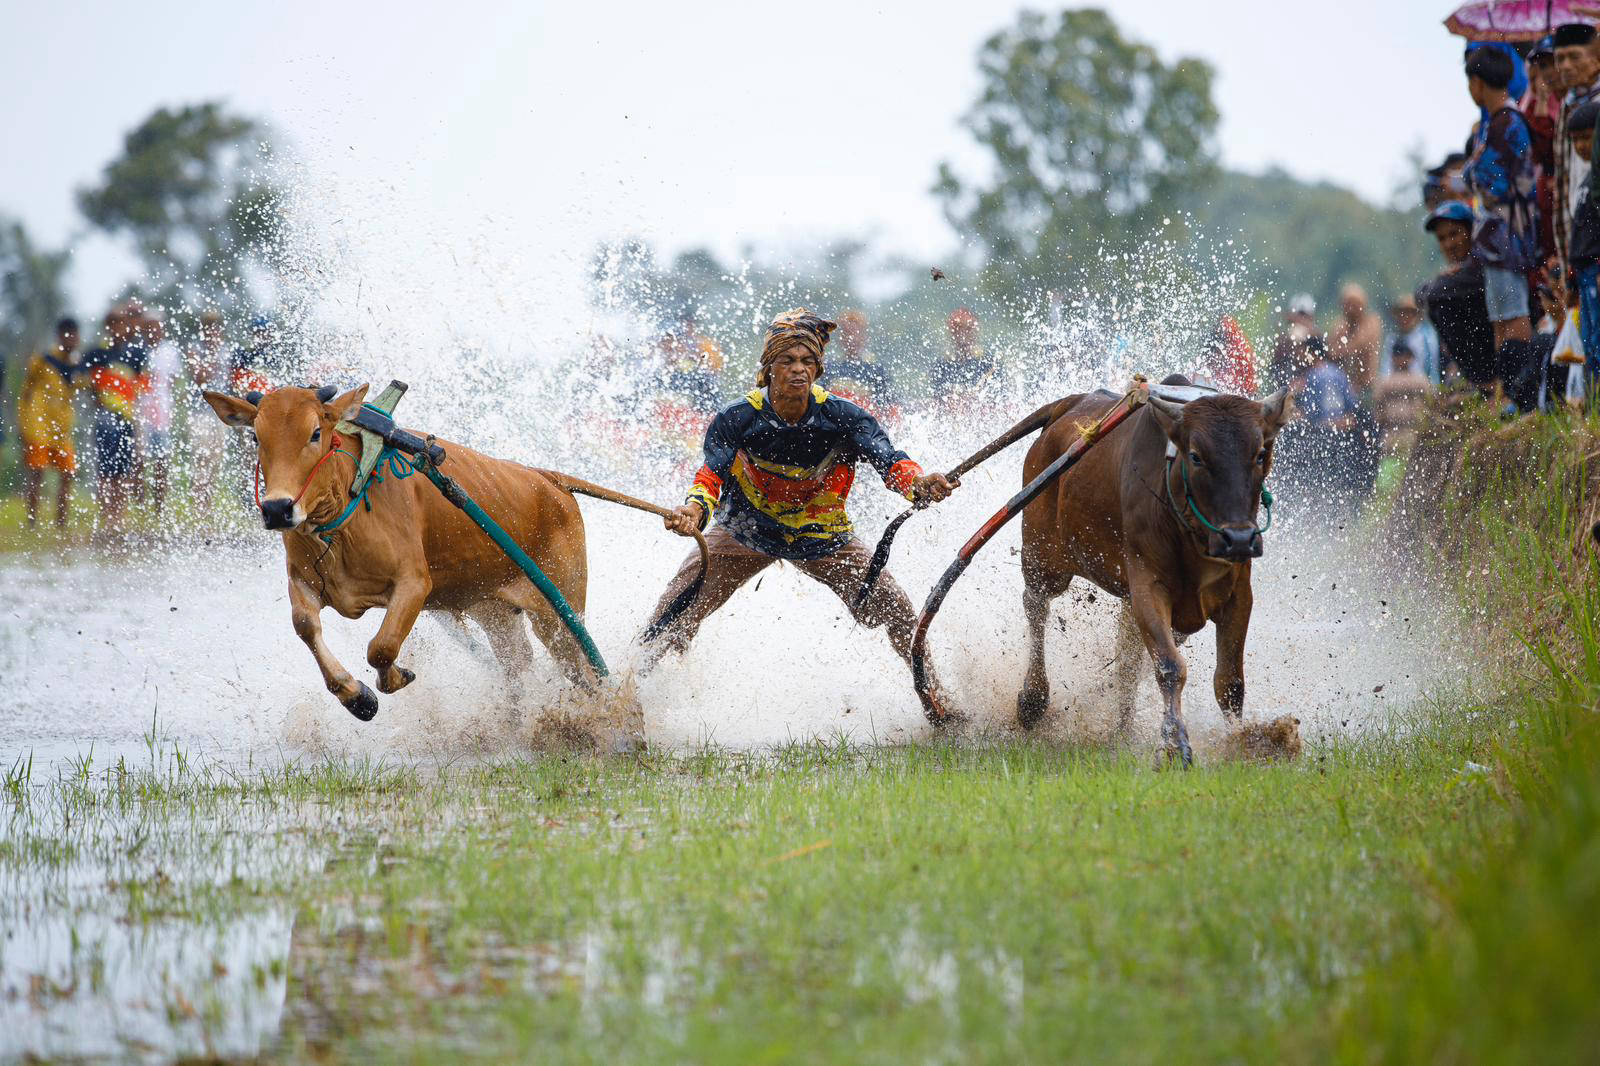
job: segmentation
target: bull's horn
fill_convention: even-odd
[[[264,395],[259,391],[255,390],[251,390],[246,392],[244,399],[254,406],[259,406]]]
[[[336,387],[332,385],[323,385],[316,388],[316,394],[317,398],[320,402],[325,404],[332,400],[337,393]]]
[[[1176,423],[1182,419],[1184,412],[1184,404],[1171,401],[1157,395],[1152,392],[1148,399],[1149,404],[1153,407],[1168,420]]]

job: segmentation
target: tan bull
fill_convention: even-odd
[[[438,609],[469,617],[481,624],[500,663],[513,676],[530,664],[532,648],[519,618],[524,615],[565,676],[577,684],[591,684],[594,674],[574,637],[526,576],[468,517],[450,503],[422,476],[399,478],[390,470],[367,490],[370,507],[358,506],[325,540],[314,528],[334,522],[345,511],[359,449],[355,441],[341,441],[334,426],[357,412],[368,390],[365,385],[323,403],[311,389],[283,388],[262,396],[258,403],[208,390],[203,396],[226,425],[252,428],[258,445],[260,511],[266,528],[282,531],[287,560],[289,594],[294,630],[311,650],[328,688],[355,717],[368,721],[378,712],[378,698],[334,657],[323,640],[319,613],[326,606],[351,619],[371,608],[386,608],[385,616],[366,653],[381,692],[396,693],[416,676],[396,661],[421,610]],[[488,457],[456,443],[440,441],[448,456],[441,471],[456,480],[534,560],[581,617],[585,609],[587,578],[585,529],[574,492],[661,514],[663,509],[562,474]]]

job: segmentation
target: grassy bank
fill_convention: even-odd
[[[1595,500],[1584,427],[1543,420],[1502,427],[1473,414],[1435,427],[1402,487],[1393,528],[1455,574],[1503,702],[1485,707],[1452,690],[1412,710],[1387,733],[1313,744],[1296,764],[1214,763],[1187,773],[1152,773],[1148,755],[1020,742],[867,750],[805,745],[760,760],[716,752],[619,758],[550,756],[430,770],[343,763],[228,771],[192,765],[153,732],[141,765],[98,766],[89,758],[44,780],[19,761],[0,792],[0,1052],[83,1050],[83,1021],[98,1003],[117,1002],[120,1051],[274,1059],[644,1061],[1586,1061],[1600,1045],[1600,937],[1591,918],[1600,908],[1600,582],[1586,532]]]
[[[1482,633],[1486,655],[1518,690],[1492,755],[1496,786],[1509,820],[1504,833],[1490,833],[1458,853],[1431,876],[1425,905],[1405,915],[1395,960],[1365,977],[1366,990],[1339,1021],[1341,1057],[1348,1061],[1435,1062],[1586,1062],[1600,1056],[1600,932],[1594,921],[1600,902],[1600,571],[1591,530],[1600,515],[1600,424],[1569,415],[1499,424],[1480,408],[1470,407],[1434,422],[1406,476],[1405,501],[1394,532],[1437,553]]]

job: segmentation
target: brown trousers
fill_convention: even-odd
[[[853,606],[873,553],[853,535],[840,549],[825,557],[808,560],[783,560],[829,588],[847,605],[856,621],[867,629],[885,626],[893,648],[908,664],[917,617],[907,596],[888,573],[881,574],[865,604],[858,612]],[[704,620],[721,607],[745,583],[779,559],[742,545],[721,526],[715,526],[705,535],[709,557],[705,583],[696,599],[658,640],[650,664],[668,649],[686,650]],[[659,600],[651,618],[659,618],[676,596],[691,584],[699,571],[699,552],[692,551]],[[931,664],[925,661],[928,680],[935,683]]]

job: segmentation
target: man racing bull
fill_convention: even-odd
[[[824,349],[836,325],[802,308],[779,315],[767,330],[755,390],[717,415],[706,432],[703,463],[684,503],[665,519],[667,529],[685,535],[704,529],[714,514],[718,524],[705,537],[711,555],[704,585],[693,603],[649,643],[652,665],[668,647],[685,651],[704,619],[721,607],[738,588],[777,559],[786,560],[852,605],[872,555],[855,535],[845,506],[859,460],[870,463],[890,489],[922,504],[946,499],[955,487],[942,473],[927,474],[892,443],[877,421],[861,407],[833,395],[816,384],[824,370]],[[854,619],[870,629],[885,624],[894,650],[909,662],[916,617],[908,598],[887,573],[882,575]],[[694,552],[668,587],[654,613],[657,619],[698,574],[699,556]],[[937,720],[950,717],[929,674]]]

